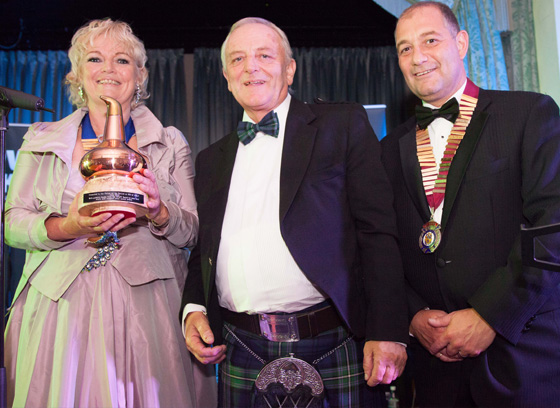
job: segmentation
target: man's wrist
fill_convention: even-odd
[[[409,326],[409,336],[413,338],[415,338],[414,334],[412,332],[412,321],[411,324]],[[417,314],[422,311],[426,311],[431,309],[428,307],[424,307],[423,309],[418,311]]]
[[[202,313],[207,316],[207,312],[205,307],[201,305],[197,304],[190,303],[185,305],[183,309],[181,325],[182,327],[182,332],[184,336],[185,334],[185,325],[186,319],[189,313],[197,311],[203,312]]]

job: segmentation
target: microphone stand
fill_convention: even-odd
[[[44,100],[33,95],[0,86],[0,179],[0,215],[0,301],[2,306],[0,322],[1,333],[0,346],[0,408],[7,408],[7,382],[4,353],[5,349],[4,333],[5,329],[5,317],[6,313],[5,306],[5,295],[6,279],[4,253],[5,233],[5,160],[6,156],[5,145],[6,136],[8,128],[8,114],[12,108],[19,108],[34,111],[46,111],[56,113],[52,110],[44,107]]]
[[[0,304],[2,305],[0,323],[1,332],[0,349],[0,408],[7,408],[7,383],[4,353],[5,348],[4,345],[5,317],[6,313],[5,306],[5,290],[6,282],[4,250],[5,234],[4,226],[5,204],[5,143],[8,126],[8,115],[11,108],[0,105],[0,178],[0,244]]]

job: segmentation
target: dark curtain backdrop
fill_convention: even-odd
[[[157,118],[161,121],[164,126],[173,126],[181,130],[183,134],[187,135],[187,88],[185,76],[184,57],[184,53],[182,49],[168,49],[164,50],[147,50],[149,75],[148,90],[151,96],[146,102],[147,107],[150,108]]]
[[[292,94],[300,100],[311,103],[317,97],[330,101],[351,101],[363,104],[387,104],[386,116],[388,133],[406,119],[411,111],[410,106],[414,104],[414,98],[408,90],[399,68],[395,48],[391,46],[370,48],[293,48],[294,55],[297,65],[296,74],[292,88]],[[241,118],[242,110],[227,89],[227,83],[222,73],[219,49],[198,48],[194,53],[194,116],[192,146],[195,154],[233,130]]]
[[[73,109],[62,87],[65,75],[70,71],[71,67],[66,51],[0,51],[0,85],[40,97],[45,100],[45,107],[56,110],[55,115],[48,112],[36,112],[20,109],[12,109],[8,117],[9,123],[31,123],[39,121],[55,121],[72,113]]]
[[[73,108],[68,99],[64,82],[65,75],[70,71],[71,67],[66,51],[0,51],[0,85],[9,88],[14,89],[40,97],[45,100],[45,106],[56,111],[54,115],[48,112],[36,112],[19,109],[12,109],[8,117],[9,123],[31,123],[39,121],[51,121],[58,120],[72,113]],[[185,133],[187,129],[187,120],[186,115],[187,105],[183,55],[183,49],[169,49],[165,50],[147,50],[149,75],[148,90],[151,95],[146,104],[162,122],[166,126],[173,125]]]
[[[222,73],[220,49],[198,48],[194,50],[193,75],[193,133],[190,141],[192,150],[196,154],[234,129],[237,123],[241,118],[242,110],[228,90],[226,81]]]

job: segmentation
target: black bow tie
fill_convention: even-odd
[[[457,118],[459,114],[459,105],[455,97],[448,101],[439,109],[432,109],[427,107],[421,106],[417,106],[415,107],[417,122],[420,129],[424,129],[434,120],[439,117],[443,118],[450,121],[450,122],[454,123]]]
[[[272,111],[263,117],[263,119],[257,124],[249,122],[239,122],[237,132],[239,139],[245,146],[252,141],[256,137],[256,133],[260,131],[264,132],[264,133],[277,138],[279,131],[279,125],[278,118],[276,112]]]

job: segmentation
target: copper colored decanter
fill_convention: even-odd
[[[140,217],[149,212],[146,205],[147,196],[132,179],[132,175],[136,172],[140,173],[147,168],[147,163],[143,156],[129,147],[125,142],[125,135],[121,104],[111,97],[99,96],[107,105],[107,115],[104,132],[103,141],[97,146],[83,156],[80,163],[80,172],[87,182],[82,191],[79,209],[80,214],[93,216],[108,212],[113,214],[122,213],[127,217]]]

